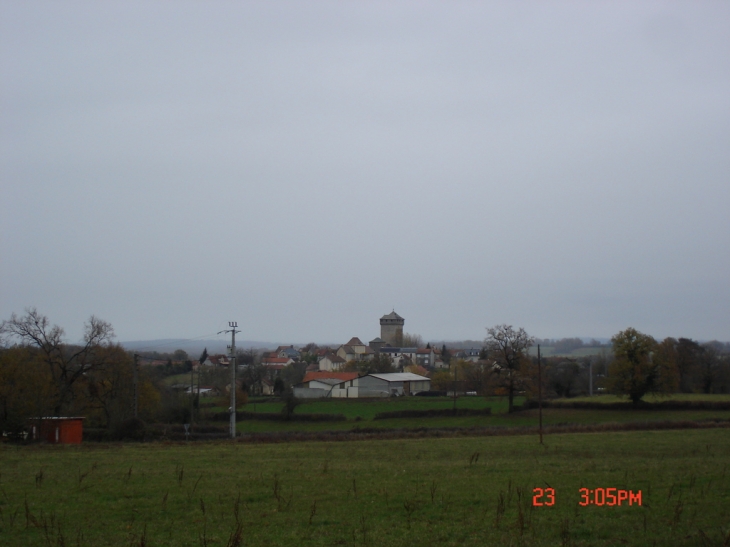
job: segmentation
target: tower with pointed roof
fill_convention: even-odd
[[[393,310],[390,314],[385,315],[380,318],[381,332],[380,338],[381,338],[388,344],[394,347],[401,347],[403,342],[403,334],[404,318],[400,316]]]

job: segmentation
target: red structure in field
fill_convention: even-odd
[[[35,419],[30,422],[31,436],[32,440],[41,440],[53,444],[81,444],[83,436],[83,417],[42,417],[44,418]]]

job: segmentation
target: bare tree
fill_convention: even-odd
[[[263,394],[263,381],[269,377],[269,369],[257,359],[244,367],[240,376],[252,395],[259,395]]]
[[[527,354],[529,347],[533,345],[534,339],[522,328],[516,330],[510,325],[502,324],[486,330],[488,335],[484,342],[488,351],[489,357],[495,361],[493,372],[500,386],[507,390],[508,396],[508,411],[513,413],[513,401],[515,392],[522,388],[525,379],[523,369],[529,366]]]
[[[421,335],[413,333],[404,333],[403,338],[402,347],[408,347],[406,348],[414,347],[419,348],[423,347],[423,339]]]
[[[63,342],[64,330],[56,325],[51,326],[47,317],[41,314],[34,308],[28,308],[25,315],[20,317],[13,313],[10,319],[0,324],[0,336],[11,340],[16,338],[23,345],[36,348],[42,361],[49,370],[56,391],[53,406],[54,415],[58,416],[72,398],[74,385],[89,372],[105,364],[108,352],[103,351],[114,336],[113,328],[110,324],[92,315],[84,328],[83,346],[71,346]]]

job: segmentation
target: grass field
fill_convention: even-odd
[[[238,432],[245,433],[271,431],[308,431],[351,430],[355,428],[382,429],[394,429],[426,427],[430,428],[481,427],[537,427],[539,419],[537,409],[511,414],[500,414],[492,416],[440,417],[436,418],[404,418],[356,422],[351,421],[337,422],[274,422],[250,420],[245,420],[237,422]],[[621,423],[632,422],[726,420],[730,419],[730,411],[701,410],[697,411],[634,411],[636,412],[562,409],[544,409],[543,414],[543,425],[567,425],[571,424],[582,425],[598,423]]]
[[[460,397],[457,401],[457,408],[478,408],[491,407],[492,416],[473,416],[426,418],[399,418],[373,421],[374,414],[395,410],[443,408],[452,408],[453,400],[446,398],[405,397],[394,399],[372,400],[359,400],[335,399],[308,402],[297,407],[295,413],[327,413],[344,414],[348,421],[336,422],[278,422],[250,420],[240,420],[237,425],[239,433],[255,433],[269,431],[303,431],[350,430],[355,428],[395,429],[425,427],[436,428],[471,427],[522,427],[537,426],[539,419],[537,409],[507,414],[507,398]],[[641,422],[645,421],[730,419],[730,411],[716,410],[688,410],[666,411],[634,410],[630,411],[610,410],[551,409],[543,409],[543,424],[548,425]],[[283,406],[281,402],[256,403],[256,412],[280,412]],[[620,399],[610,396],[589,398],[593,401],[615,402]],[[244,409],[253,412],[255,407],[249,403]],[[524,399],[516,397],[515,404],[520,406]],[[730,400],[729,396],[718,396],[726,398],[721,400]],[[361,420],[355,421],[358,416]]]
[[[667,401],[705,401],[730,402],[730,394],[689,394],[678,393],[670,395],[652,394],[647,394],[642,399],[643,402],[652,403],[659,403]],[[625,403],[629,400],[625,397],[607,394],[605,395],[586,396],[553,400],[556,402],[582,402],[605,403]]]
[[[324,413],[343,414],[346,418],[354,420],[358,417],[364,420],[372,420],[376,414],[396,410],[437,409],[451,409],[454,404],[453,399],[446,397],[400,397],[396,398],[366,399],[341,399],[333,398],[308,400],[296,408],[295,413]],[[505,413],[508,407],[507,399],[503,397],[484,397],[470,396],[457,398],[456,404],[457,408],[466,408],[477,409],[490,407],[493,413]],[[252,412],[280,412],[283,406],[282,402],[267,402],[254,405],[250,403],[245,406],[245,410]],[[518,397],[514,400],[516,405],[521,405],[524,401],[524,397]]]
[[[190,374],[189,372],[183,373],[169,376],[165,377],[163,381],[164,385],[171,386],[177,384],[181,384],[186,386],[190,386]],[[197,383],[197,378],[195,380]]]
[[[0,446],[0,544],[13,546],[106,545],[186,546],[267,545],[296,546],[517,545],[588,545],[605,546],[724,545],[730,540],[730,429],[624,432],[548,436],[543,447],[534,436],[272,444],[218,443],[87,444],[80,447]],[[581,506],[579,488],[641,490],[642,506]],[[556,493],[553,507],[533,507],[533,488],[551,486]]]

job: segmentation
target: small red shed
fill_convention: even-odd
[[[30,424],[31,432],[31,438],[34,440],[42,440],[48,443],[55,444],[81,444],[83,436],[83,423],[84,417],[45,417],[32,420]]]

